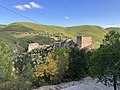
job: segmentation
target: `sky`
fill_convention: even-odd
[[[120,0],[0,0],[0,24],[9,24],[15,22],[32,22],[42,24],[50,25],[65,26],[70,26],[87,25],[97,25],[105,27],[105,26],[112,25],[120,25]]]

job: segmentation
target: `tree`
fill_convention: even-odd
[[[38,83],[41,84],[40,81],[42,80],[45,81],[41,83],[44,84],[44,83],[47,84],[53,84],[54,82],[52,81],[55,81],[57,73],[57,68],[58,70],[57,65],[57,61],[53,60],[52,58],[52,54],[50,53],[49,52],[46,58],[46,61],[44,62],[47,62],[41,65],[36,66],[35,69],[36,70],[35,75],[38,80],[37,84]]]
[[[69,58],[69,47],[59,48],[61,47],[56,47],[53,53],[52,54],[53,59],[57,62],[57,66],[58,68],[57,73],[58,71],[57,77],[57,81],[58,83],[65,82],[66,77],[65,79],[65,77],[67,73],[65,72],[68,70]]]
[[[77,48],[71,48],[69,54],[69,71],[68,69],[69,76],[72,80],[82,78],[80,77],[85,77],[85,76],[87,73],[87,59],[90,59],[85,57],[89,57],[88,53],[89,51],[89,50],[85,48],[80,50]]]
[[[93,76],[98,78],[100,81],[106,85],[112,85],[114,86],[114,90],[117,90],[118,81],[120,77],[120,35],[119,33],[114,31],[110,31],[105,37],[103,40],[103,43],[99,46],[101,47],[97,49],[92,56],[90,60],[90,65],[89,69],[91,73],[92,76],[93,74]]]
[[[25,70],[23,69],[27,69],[26,68],[31,62],[31,58],[30,58],[28,53],[24,53],[16,55],[16,57],[14,59],[14,67],[16,72],[15,73],[19,75]]]
[[[11,48],[4,43],[0,41],[0,80],[5,81],[9,80],[10,75],[11,77],[12,71],[12,65],[13,67],[12,63],[11,52]]]

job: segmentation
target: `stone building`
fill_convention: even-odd
[[[91,49],[92,47],[92,37],[81,36],[77,36],[77,44],[79,48],[87,48]]]
[[[60,42],[54,42],[54,47],[62,47],[60,48],[69,47],[76,47],[76,43],[71,39],[65,39],[64,41]]]
[[[32,43],[30,44],[29,44],[28,48],[28,52],[32,51],[34,49],[39,48],[39,44],[37,43]]]
[[[59,47],[63,48],[67,46],[68,47],[73,47],[73,48],[77,47],[81,49],[82,48],[87,48],[91,49],[92,47],[92,37],[81,36],[77,36],[77,42],[76,43],[71,39],[65,39],[64,41],[60,42],[54,42],[54,44],[52,45],[41,45],[38,43],[30,43],[28,47],[28,52],[30,52],[34,49],[38,49],[50,47]]]
[[[28,47],[28,51],[26,52],[30,52],[35,49],[38,49],[50,47],[50,45],[41,45],[38,43],[30,43]]]

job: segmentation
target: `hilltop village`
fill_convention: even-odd
[[[116,31],[110,31],[113,29],[102,29],[101,27],[97,26],[86,26],[64,27],[51,26],[51,27],[55,29],[51,29],[49,26],[45,26],[46,28],[40,27],[43,25],[41,25],[30,23],[16,23],[8,25],[1,29],[0,36],[0,55],[1,59],[0,64],[1,69],[0,70],[3,73],[0,73],[0,90],[31,90],[42,86],[57,85],[59,86],[59,84],[68,82],[77,81],[88,77],[94,77],[103,80],[103,78],[106,82],[106,76],[108,82],[112,81],[114,81],[110,83],[113,85],[116,81],[114,80],[120,79],[115,76],[119,77],[120,73],[120,61],[118,60],[120,57],[120,34]],[[96,83],[91,83],[95,81],[91,81],[90,84],[86,84],[89,85],[96,85],[97,87]],[[116,79],[113,79],[114,76]],[[80,89],[76,89],[74,90],[78,90]],[[109,89],[105,89],[103,90],[107,90]],[[90,80],[90,78],[87,79]],[[117,30],[119,29],[114,29]],[[110,76],[112,75],[113,77]],[[58,87],[57,90],[59,89]]]
[[[80,49],[83,48],[87,48],[91,49],[92,47],[92,37],[82,36],[77,36],[76,42],[75,43],[72,39],[66,38],[62,41],[56,41],[58,40],[54,41],[53,45],[41,45],[38,43],[30,43],[28,46],[28,52],[32,51],[34,49],[38,49],[50,47],[59,47],[63,48],[67,46],[68,47],[74,47],[72,48],[77,47]]]

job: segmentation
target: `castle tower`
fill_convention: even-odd
[[[79,48],[87,48],[91,49],[92,47],[92,37],[88,37],[84,36],[86,37],[82,36],[77,36],[77,44]]]

